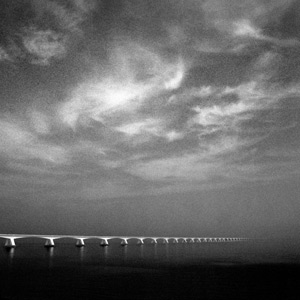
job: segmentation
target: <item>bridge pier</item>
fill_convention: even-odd
[[[8,238],[10,239],[6,239],[5,243],[5,247],[8,248],[12,248],[16,247],[15,240],[14,238]]]
[[[139,239],[137,243],[139,245],[143,245],[144,244],[144,240],[143,239]]]
[[[84,239],[80,238],[82,239],[77,239],[76,243],[76,247],[81,247],[85,246]]]
[[[123,239],[121,242],[121,245],[124,246],[128,245],[128,243],[127,239]]]
[[[100,243],[101,246],[106,247],[104,246],[109,246],[108,240],[106,239],[102,239]]]
[[[54,241],[54,239],[50,238],[49,237],[46,241],[44,246],[50,248],[50,247],[54,247],[55,246]]]
[[[157,239],[152,239],[151,243],[153,244],[157,244]]]

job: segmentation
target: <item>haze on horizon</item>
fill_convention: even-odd
[[[0,232],[5,233],[111,235],[217,236],[272,237],[299,237],[300,221],[300,151],[300,105],[300,3],[296,0],[202,0],[149,1],[145,0],[61,0],[0,0],[0,7],[0,171]]]

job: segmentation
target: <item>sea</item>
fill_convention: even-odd
[[[54,248],[45,248],[42,240],[17,240],[17,247],[13,249],[5,249],[3,240],[0,252],[0,299],[52,299],[177,299],[300,299],[300,242],[296,240],[257,240],[241,242],[220,242],[165,244],[160,243],[156,244],[147,243],[140,245],[131,240],[129,245],[121,246],[120,242],[112,241],[108,247],[101,247],[98,241],[86,241],[86,246],[81,248],[75,247],[75,240],[57,240]]]

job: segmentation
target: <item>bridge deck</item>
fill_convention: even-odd
[[[107,240],[116,239],[127,240],[132,239],[143,240],[148,239],[157,240],[161,239],[168,240],[172,239],[177,240],[182,239],[186,240],[191,239],[189,240],[202,239],[207,239],[207,240],[211,239],[218,240],[216,239],[224,240],[228,239],[235,240],[233,239],[240,240],[245,240],[248,238],[240,237],[188,237],[176,236],[172,237],[168,236],[95,236],[73,235],[47,235],[27,234],[0,234],[0,238],[9,239],[32,238],[55,239],[67,238],[80,239],[98,239]]]

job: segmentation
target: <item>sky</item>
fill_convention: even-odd
[[[151,0],[0,0],[0,226],[2,233],[117,235],[292,237],[299,236],[300,222],[300,151],[300,105],[300,3],[296,0],[167,0],[161,1]]]

